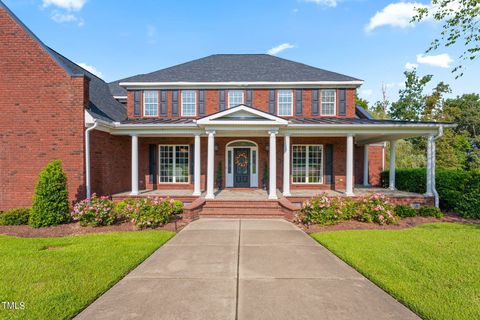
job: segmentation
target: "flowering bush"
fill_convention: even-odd
[[[385,196],[381,194],[375,193],[363,198],[359,202],[359,209],[357,210],[357,214],[354,218],[360,221],[365,222],[375,222],[381,224],[397,224],[397,219],[394,212],[394,205],[389,204]]]
[[[381,224],[395,224],[397,219],[394,213],[394,209],[393,205],[389,204],[384,196],[380,194],[372,194],[368,196],[357,199],[342,197],[330,197],[325,193],[303,203],[298,220],[304,224],[315,224],[330,225],[335,224],[343,220],[349,220],[353,219],[364,222],[375,222]]]
[[[152,198],[143,198],[139,199],[128,199],[119,203],[116,208],[117,213],[130,219],[132,223],[136,224],[137,227],[141,228],[145,228],[149,227],[154,228],[165,224],[169,222],[174,211],[178,209],[179,204],[172,199]],[[181,207],[183,209],[183,202]]]
[[[74,221],[79,221],[82,226],[90,225],[95,226],[111,225],[116,222],[117,216],[113,208],[113,202],[107,196],[98,197],[94,193],[90,199],[86,199],[75,204],[71,216]]]

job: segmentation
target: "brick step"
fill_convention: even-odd
[[[236,201],[206,201],[205,206],[203,207],[208,208],[280,208],[280,206],[277,201],[254,201],[250,202],[244,201],[240,202]]]
[[[286,219],[285,215],[250,215],[246,214],[234,215],[226,215],[218,214],[220,215],[210,214],[204,214],[200,213],[198,218],[216,218],[237,219],[250,219],[248,218],[255,219],[275,219],[284,218]]]
[[[218,215],[224,216],[237,215],[264,216],[268,215],[279,216],[283,216],[284,214],[281,209],[275,208],[260,208],[256,209],[250,208],[225,208],[217,207],[213,208],[203,207],[199,214],[200,215]]]

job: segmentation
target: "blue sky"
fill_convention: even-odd
[[[406,1],[342,0],[281,0],[263,1],[259,0],[227,1],[81,0],[2,0],[45,43],[74,61],[95,68],[107,82],[133,75],[152,71],[215,53],[265,53],[274,48],[278,48],[276,55],[318,67],[350,75],[366,81],[359,91],[360,95],[372,102],[380,99],[382,82],[387,86],[389,99],[394,100],[404,80],[403,74],[407,63],[417,65],[418,74],[434,74],[433,82],[445,81],[451,85],[454,95],[470,92],[480,92],[480,61],[468,64],[468,69],[462,78],[455,80],[451,70],[463,48],[441,49],[421,57],[430,42],[441,30],[440,24],[430,21],[414,25],[408,23],[414,3]],[[429,1],[416,0],[428,6]]]

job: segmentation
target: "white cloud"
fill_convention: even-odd
[[[84,25],[84,20],[71,13],[62,13],[57,11],[53,11],[51,17],[52,20],[58,23],[68,23],[75,22],[80,27]]]
[[[414,2],[400,2],[396,3],[392,3],[388,5],[380,11],[377,11],[373,17],[371,17],[369,22],[366,26],[365,29],[367,32],[379,27],[384,26],[391,26],[403,28],[410,27],[414,26],[410,22],[412,18],[416,13],[416,8],[429,7],[423,4]]]
[[[79,67],[80,66],[91,73],[101,78],[103,77],[103,73],[98,70],[93,66],[89,65],[85,63],[78,63]]]
[[[295,8],[291,11],[294,13],[298,13],[299,11],[299,9],[297,8]]]
[[[287,49],[294,48],[295,48],[295,46],[289,43],[284,43],[279,45],[275,47],[274,47],[267,51],[268,54],[272,55],[276,55],[281,52]]]
[[[322,6],[332,7],[336,7],[339,0],[303,0],[306,2],[312,2]]]
[[[43,4],[43,7],[47,7],[51,5],[64,9],[71,11],[78,11],[82,9],[85,4],[86,4],[87,0],[42,0]]]
[[[147,33],[146,32],[147,38],[147,42],[150,44],[155,44],[157,41],[157,30],[155,26],[151,25],[147,25],[146,27]]]
[[[361,91],[360,89],[360,94],[365,97],[369,97],[372,96],[373,92],[373,90],[371,89],[362,89]]]
[[[453,60],[447,53],[443,53],[445,54],[434,55],[430,55],[418,54],[416,58],[417,63],[440,67],[443,68],[449,68]]]
[[[408,62],[405,64],[405,68],[409,70],[416,69],[418,66],[418,64]]]

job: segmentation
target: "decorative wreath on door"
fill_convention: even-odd
[[[240,153],[236,156],[235,160],[235,164],[239,167],[244,168],[248,166],[248,158],[246,153]]]

